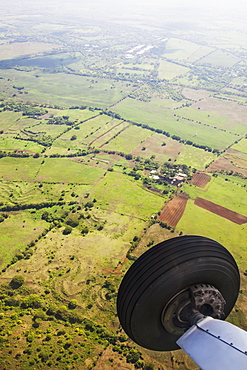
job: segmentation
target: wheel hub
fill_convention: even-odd
[[[171,298],[162,311],[161,320],[163,325],[168,332],[175,335],[181,335],[201,318],[204,316],[210,316],[217,319],[223,319],[225,316],[224,311],[225,301],[222,295],[214,286],[207,284],[198,284],[187,288],[177,294]]]

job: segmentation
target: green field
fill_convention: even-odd
[[[192,42],[177,38],[170,38],[167,42],[166,44],[165,51],[163,55],[165,57],[174,60],[186,60],[192,56],[199,48],[200,50],[200,45],[196,44]]]
[[[29,211],[23,211],[21,212],[17,212],[10,214],[8,218],[4,222],[0,223],[1,240],[0,251],[1,259],[0,257],[1,266],[6,266],[11,260],[16,253],[24,250],[29,243],[41,234],[48,225],[44,220],[41,220],[40,211],[34,214]]]
[[[217,158],[215,154],[207,152],[198,148],[193,147],[191,146],[185,145],[183,149],[179,155],[177,162],[181,164],[185,164],[199,170],[204,170],[206,165],[213,161]]]
[[[89,78],[81,76],[76,76],[72,74],[60,73],[52,74],[39,72],[38,76],[36,72],[27,72],[12,70],[8,70],[8,72],[2,70],[1,74],[4,79],[0,81],[0,89],[6,78],[11,79],[16,84],[21,84],[28,94],[24,96],[25,101],[37,102],[67,107],[84,104],[82,105],[94,106],[104,108],[114,103],[130,93],[133,88],[131,83],[122,82],[120,81],[114,84],[115,88],[111,88],[114,81],[97,78]]]
[[[138,127],[132,125],[128,127],[115,138],[108,143],[109,144],[104,145],[104,149],[109,150],[113,150],[126,153],[132,152],[137,146],[148,138],[151,134],[149,130],[141,129]]]
[[[31,157],[27,158],[15,158],[5,157],[0,159],[0,179],[4,180],[13,181],[34,181],[40,169],[42,160],[41,158],[35,158],[35,159]]]
[[[211,180],[206,189],[201,189],[191,185],[187,185],[183,186],[183,190],[192,198],[188,201],[184,215],[177,225],[177,229],[186,234],[194,234],[206,236],[216,240],[223,244],[234,256],[242,269],[246,269],[246,262],[247,254],[245,246],[245,236],[247,229],[247,224],[238,225],[230,221],[201,208],[195,205],[194,201],[196,197],[201,197],[219,205],[246,216],[247,203],[246,188],[246,180],[239,181],[237,178],[230,176],[227,177],[220,176],[216,177],[211,177]]]
[[[192,199],[195,199],[197,196],[203,198],[227,208],[231,209],[231,210],[236,212],[247,216],[246,209],[247,211],[247,199],[246,195],[247,191],[246,188],[237,182],[235,182],[235,177],[233,176],[227,178],[227,182],[223,176],[216,177],[212,177],[209,186],[205,192],[203,190],[191,185],[184,185],[184,191],[189,194]]]
[[[74,128],[63,134],[58,139],[54,141],[53,148],[53,153],[56,148],[66,148],[70,147],[72,149],[81,148],[87,146],[92,140],[100,135],[99,132],[100,130],[104,132],[109,129],[113,121],[111,117],[104,115],[99,115],[88,120],[77,126],[79,129]],[[71,137],[76,134],[76,140],[71,141]],[[116,120],[116,124],[120,122]]]
[[[247,139],[243,139],[241,140],[236,144],[233,145],[232,148],[233,149],[237,150],[244,153],[247,153]]]
[[[219,131],[211,127],[204,126],[191,121],[181,119],[174,116],[174,112],[163,107],[161,100],[159,105],[158,102],[145,103],[128,98],[114,106],[114,111],[121,115],[124,119],[129,120],[147,125],[156,129],[167,131],[172,135],[177,135],[187,140],[190,140],[201,145],[206,145],[220,150],[227,146],[231,145],[236,140],[236,136],[230,133]]]
[[[246,19],[236,4],[232,13],[228,14],[228,3],[223,9],[203,7],[197,2],[195,9],[189,4],[176,10],[177,4],[130,4],[126,6],[117,3],[108,8],[104,2],[78,4],[65,3],[61,6],[25,1],[19,7],[2,0],[0,30],[0,321],[0,368],[4,370],[108,370],[129,369],[195,370],[199,369],[183,351],[161,352],[145,350],[126,336],[117,318],[116,307],[118,287],[126,271],[139,256],[157,243],[181,235],[202,235],[219,241],[233,254],[240,269],[241,283],[239,298],[229,320],[246,330],[247,260],[246,239],[247,223],[239,225],[194,205],[197,196],[246,216],[247,204],[247,98]],[[188,194],[189,198],[183,215],[174,229],[160,217],[164,206],[181,192]],[[197,171],[210,174],[210,180],[204,188],[192,185],[190,180]],[[22,282],[20,287],[15,286],[16,274]],[[121,6],[121,14],[116,13]]]
[[[37,143],[32,141],[28,141],[20,140],[16,139],[11,136],[7,135],[1,136],[0,137],[0,150],[3,151],[7,151],[12,150],[10,151],[19,150],[23,151],[25,150],[29,151],[33,153],[41,153],[41,152],[44,148],[43,146]]]
[[[207,125],[216,128],[220,129],[225,130],[232,133],[239,134],[245,134],[246,130],[246,125],[240,123],[228,118],[224,117],[224,112],[222,112],[222,115],[217,114],[202,110],[203,109],[197,109],[192,106],[191,107],[179,109],[177,115],[178,113],[179,117],[184,117],[188,119],[192,120],[196,122],[201,122],[201,124]]]
[[[76,183],[88,185],[88,184],[92,184],[102,176],[104,175],[104,171],[100,168],[95,167],[86,165],[82,163],[78,163],[66,158],[47,158],[44,163],[41,167],[39,173],[37,174],[36,181],[41,182],[51,182],[72,183]]]
[[[221,50],[216,50],[215,52],[211,53],[200,60],[200,64],[210,64],[218,66],[227,67],[231,67],[235,64],[239,62],[239,58],[230,53],[225,52]]]
[[[109,173],[97,184],[91,189],[91,196],[96,198],[100,206],[115,212],[122,214],[136,217],[141,219],[148,220],[152,214],[158,212],[162,207],[164,203],[164,198],[148,192],[134,182],[130,180],[125,176],[114,172],[113,173]]]
[[[173,63],[163,60],[162,59],[159,68],[159,78],[164,79],[171,80],[175,77],[179,76],[188,72],[189,70],[189,69],[185,67],[178,64]]]
[[[240,268],[244,270],[247,268],[246,264],[247,256],[246,245],[245,238],[246,240],[247,225],[238,225],[230,221],[218,216],[195,205],[194,204],[193,200],[189,200],[182,218],[177,225],[177,230],[181,231],[185,234],[192,235],[199,235],[208,237],[217,241],[227,248],[233,255]],[[199,196],[204,198],[206,193],[200,193]]]

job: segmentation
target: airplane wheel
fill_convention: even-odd
[[[238,268],[235,261],[229,252],[219,243],[206,237],[196,236],[183,236],[166,240],[151,248],[135,261],[124,277],[120,286],[117,299],[117,311],[120,322],[127,335],[134,341],[143,347],[158,351],[166,351],[178,349],[176,341],[188,328],[179,325],[176,316],[190,302],[190,287],[207,287],[209,292],[215,288],[220,292],[225,301],[224,311],[225,317],[229,315],[236,301],[239,290],[240,280]],[[210,305],[205,303],[203,314],[211,316]]]

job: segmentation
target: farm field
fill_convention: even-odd
[[[201,235],[216,240],[228,249],[233,255],[242,271],[246,269],[246,258],[247,258],[245,245],[245,241],[247,229],[247,224],[242,225],[238,225],[232,222],[195,205],[193,199],[187,201],[187,204],[183,216],[177,225],[177,229],[185,234]]]
[[[0,249],[1,259],[1,265],[6,266],[12,259],[15,254],[24,250],[27,244],[40,235],[45,230],[48,225],[45,220],[41,220],[41,216],[37,213],[33,214],[28,210],[27,211],[17,212],[12,213],[4,222],[0,223],[1,239],[1,245]],[[15,231],[18,229],[18,232]]]
[[[156,213],[162,206],[164,202],[164,198],[154,194],[145,191],[139,186],[119,173],[113,173],[109,173],[97,184],[91,189],[91,196],[95,197],[100,205],[104,208],[113,210],[119,213],[147,220],[151,217],[152,213]],[[103,190],[107,188],[107,191]]]
[[[40,182],[45,181],[43,182],[76,183],[88,185],[89,184],[91,185],[97,180],[104,175],[104,171],[100,168],[89,166],[83,163],[78,163],[66,158],[60,158],[62,159],[54,158],[47,158],[45,161],[36,177],[36,181]]]
[[[173,78],[183,74],[186,74],[189,70],[188,68],[180,65],[163,60],[161,60],[158,73],[159,78],[163,79],[172,80]]]
[[[207,187],[206,192],[192,185],[186,184],[183,189],[190,197],[190,198],[194,199],[198,196],[218,204],[231,210],[245,215],[247,207],[246,187],[245,187],[234,180],[234,176],[225,178],[228,180],[226,181],[224,176],[220,176],[216,177],[211,177],[211,180]]]
[[[9,79],[16,84],[21,84],[27,93],[24,97],[24,100],[30,102],[38,102],[47,104],[62,105],[65,107],[69,107],[75,105],[86,105],[104,108],[114,103],[130,93],[133,88],[131,83],[121,82],[115,83],[115,87],[111,88],[114,81],[103,79],[96,79],[95,83],[91,81],[94,79],[81,76],[76,76],[72,74],[61,73],[51,74],[40,72],[38,76],[33,72],[28,72],[12,70],[4,71],[6,70],[1,70],[1,77],[4,79],[0,81],[2,86],[4,80]],[[7,82],[7,87],[11,92],[12,87],[11,82]]]
[[[150,127],[168,131],[172,135],[182,136],[184,139],[193,141],[200,145],[204,145],[221,150],[225,147],[233,144],[237,136],[227,132],[218,132],[218,130],[211,127],[201,125],[191,121],[185,121],[173,115],[175,114],[170,110],[163,108],[162,105],[158,106],[155,104],[142,102],[131,99],[127,99],[114,106],[114,110],[124,119],[149,125]],[[176,114],[180,112],[177,110]]]
[[[27,151],[33,153],[39,153],[43,150],[43,146],[35,142],[29,141],[19,140],[12,137],[14,136],[6,134],[8,135],[0,136],[0,150],[3,151],[14,151],[18,150],[23,151]]]

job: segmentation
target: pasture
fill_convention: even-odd
[[[121,115],[122,118],[135,122],[145,124],[156,129],[167,131],[172,135],[176,135],[184,139],[189,140],[197,144],[204,145],[221,150],[226,147],[232,144],[236,139],[235,135],[227,132],[223,132],[213,128],[199,124],[195,122],[183,119],[176,116],[174,111],[162,107],[162,100],[159,105],[155,102],[147,103],[128,98],[114,106],[114,111]],[[179,110],[175,112],[179,113]]]
[[[189,235],[199,235],[211,238],[217,241],[227,248],[233,255],[237,263],[242,270],[245,270],[247,267],[246,263],[247,259],[246,240],[247,224],[239,225],[203,209],[195,205],[193,199],[187,201],[187,205],[183,215],[183,216],[177,225],[177,230]],[[208,193],[200,193],[203,198]],[[221,199],[222,194],[220,194]],[[230,208],[229,203],[228,206]]]
[[[158,71],[158,76],[160,79],[164,79],[171,80],[175,77],[185,74],[189,71],[189,68],[182,66],[179,64],[169,62],[165,60],[161,60]]]
[[[33,153],[41,153],[41,152],[44,148],[43,146],[37,143],[32,141],[28,141],[20,140],[16,139],[11,136],[7,135],[1,135],[0,138],[0,150],[3,151],[16,151],[14,150],[27,151]]]
[[[30,72],[19,71],[11,69],[12,70],[1,70],[1,76],[4,77],[2,84],[8,79],[12,80],[8,84],[11,90],[11,82],[24,87],[24,91],[28,93],[20,96],[22,99],[28,102],[38,102],[50,105],[51,104],[67,108],[76,105],[97,106],[95,107],[105,108],[120,100],[127,95],[133,90],[133,84],[122,81],[115,82],[115,81],[109,79],[86,77],[79,75],[64,73],[46,73],[41,71],[37,72],[30,71]]]
[[[92,197],[96,198],[100,207],[117,213],[142,219],[143,220],[149,220],[152,214],[158,212],[164,204],[164,198],[158,195],[151,193],[139,186],[137,182],[118,172],[108,172],[106,176],[92,188],[90,193]]]
[[[187,145],[184,145],[177,159],[177,162],[181,164],[185,164],[188,166],[190,166],[199,170],[204,170],[207,165],[218,157],[214,154],[209,152],[204,151],[204,150]]]
[[[17,42],[13,43],[9,43],[1,44],[0,47],[0,60],[4,60],[16,58],[25,56],[35,54],[54,51],[58,48],[58,45],[56,44],[40,42]]]
[[[51,182],[68,183],[66,184],[72,183],[88,185],[93,185],[99,178],[103,176],[105,172],[103,169],[84,164],[85,163],[76,162],[66,158],[46,158],[39,171],[35,179],[36,181],[41,182]]]
[[[45,220],[41,220],[41,215],[39,211],[35,211],[35,213],[31,213],[30,209],[25,211],[14,212],[8,213],[7,219],[0,223],[0,241],[1,239],[0,248],[0,256],[1,254],[0,263],[1,267],[6,266],[17,252],[22,252],[26,247],[29,243],[42,234],[42,233],[48,225]]]
[[[142,143],[149,137],[151,136],[151,135],[150,131],[133,125],[131,125],[128,127],[116,137],[107,144],[104,145],[104,149],[109,150],[113,150],[126,153],[130,153],[133,152]]]
[[[233,176],[225,178],[224,176],[220,175],[216,177],[211,177],[211,180],[208,186],[206,191],[200,189],[194,186],[187,184],[183,187],[184,191],[194,200],[197,196],[203,198],[227,208],[231,210],[244,215],[247,216],[246,212],[247,208],[247,192],[246,188],[237,181],[235,183],[235,177]]]
[[[83,146],[85,147],[96,138],[98,137],[98,133],[100,130],[104,132],[106,131],[110,121],[110,127],[113,121],[111,117],[104,115],[96,115],[98,116],[90,118],[86,121],[78,125],[77,124],[78,129],[73,128],[59,137],[58,139],[54,141],[53,147],[60,148],[58,147],[66,148],[70,147],[72,149],[80,148]],[[71,137],[76,134],[76,140],[71,141]],[[115,122],[121,122],[116,120]]]
[[[205,65],[209,64],[217,66],[226,67],[231,67],[236,64],[240,61],[240,58],[237,57],[233,54],[229,52],[226,52],[222,50],[217,50],[213,52],[200,59],[200,64]]]
[[[169,38],[167,42],[166,42],[164,54],[162,56],[172,60],[185,61],[188,59],[195,53],[199,50],[201,46],[192,42],[185,40],[177,38]]]
[[[232,149],[234,149],[247,154],[247,139],[245,138],[244,138],[237,143],[232,146]]]
[[[28,181],[32,182],[35,180],[36,176],[40,169],[42,160],[41,158],[35,158],[31,157],[27,158],[20,158],[4,157],[0,159],[0,179],[6,181]]]
[[[240,134],[245,134],[246,130],[246,124],[238,122],[231,118],[225,117],[225,112],[219,110],[218,114],[213,113],[209,110],[205,110],[201,109],[199,102],[194,106],[186,107],[178,109],[177,114],[180,118],[184,117],[195,122],[199,122],[202,124],[206,125],[239,135]],[[216,102],[215,106],[218,103]]]

